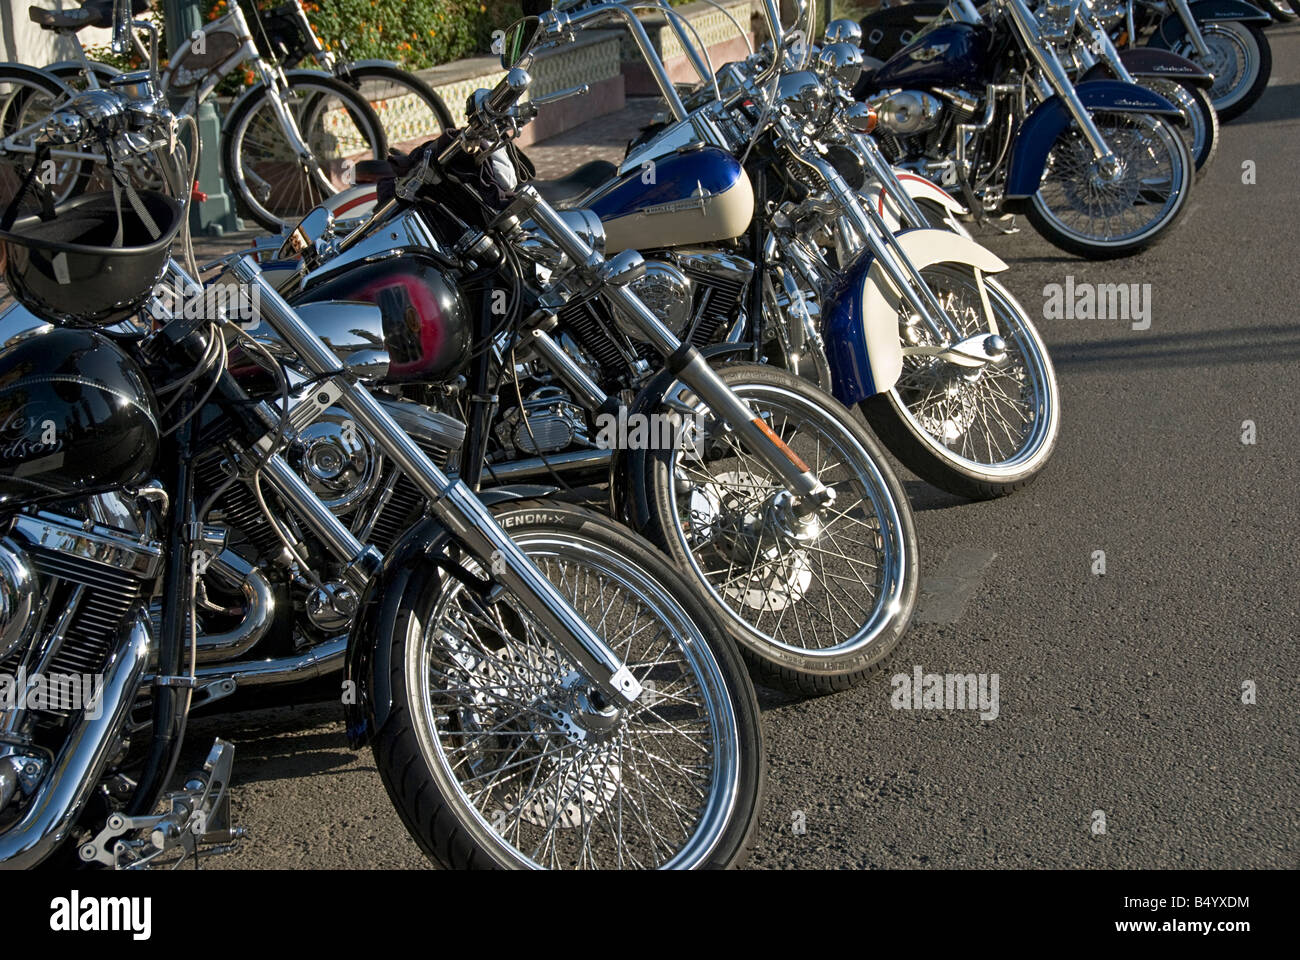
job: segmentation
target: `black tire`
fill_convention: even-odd
[[[1208,43],[1213,35],[1219,33],[1233,34],[1249,47],[1252,43],[1258,58],[1258,70],[1249,87],[1235,99],[1228,103],[1222,96],[1214,102],[1221,123],[1228,122],[1250,109],[1262,96],[1271,76],[1272,57],[1270,44],[1262,28],[1253,23],[1238,21],[1213,21],[1199,25]],[[1192,45],[1185,38],[1173,46],[1173,51],[1199,62]]]
[[[1189,81],[1146,78],[1137,78],[1138,83],[1158,93],[1165,94],[1164,84],[1176,85],[1179,91],[1192,99],[1206,133],[1200,148],[1193,151],[1193,159],[1197,173],[1198,180],[1203,176],[1217,154],[1220,136],[1220,127],[1218,115],[1205,87]]]
[[[762,617],[774,617],[765,598],[752,624],[755,590],[748,583],[717,592],[709,578],[719,571],[693,554],[679,518],[677,470],[681,451],[660,449],[635,460],[628,473],[635,518],[644,525],[642,532],[663,548],[720,617],[738,645],[758,683],[807,696],[819,696],[849,688],[872,674],[900,641],[915,608],[919,579],[916,531],[907,494],[889,464],[877,440],[849,410],[821,390],[785,370],[767,365],[735,363],[722,366],[717,372],[730,387],[751,404],[766,393],[796,395],[802,403],[819,405],[822,416],[836,424],[840,456],[864,458],[875,474],[869,478],[872,518],[853,521],[867,528],[873,519],[888,535],[877,534],[884,572],[866,621],[845,639],[840,623],[832,623],[830,644],[806,643],[798,612],[793,620],[799,633],[776,636],[783,624],[779,618],[766,634]],[[811,561],[798,555],[799,549],[773,545],[764,550],[764,532],[753,543],[753,557],[764,556],[765,567],[790,563],[800,572],[780,582],[775,592],[790,591]],[[806,579],[794,599],[780,598],[782,611],[807,603],[804,609],[816,609],[829,592],[823,565],[820,591]],[[754,534],[748,530],[734,537],[715,535],[710,549],[717,552],[732,542],[741,551]],[[837,597],[851,596],[842,584],[849,581],[844,569],[829,575],[837,580]],[[686,504],[692,525],[699,525],[693,498]],[[721,503],[711,524],[726,527]],[[847,500],[850,481],[832,482]],[[730,564],[722,573],[724,586],[733,580]],[[790,443],[792,435],[783,424],[776,430]],[[836,541],[822,538],[818,554],[830,553],[823,547]],[[868,558],[858,556],[852,562],[868,566]],[[841,508],[846,516],[856,503]],[[760,482],[750,475],[751,487]]]
[[[708,851],[702,851],[697,868],[737,867],[747,855],[758,824],[765,779],[760,716],[752,685],[733,645],[706,606],[659,552],[625,528],[604,516],[573,505],[548,501],[519,501],[497,507],[493,513],[531,557],[543,557],[547,543],[570,538],[581,543],[594,543],[625,570],[629,564],[659,585],[694,626],[697,637],[668,642],[695,644],[693,656],[709,658],[716,667],[713,679],[722,681],[735,724],[736,746],[728,781],[734,785],[734,800]],[[501,848],[510,846],[456,788],[448,789],[442,765],[431,766],[417,726],[414,697],[408,671],[413,631],[405,627],[417,621],[432,630],[442,591],[430,590],[405,612],[392,659],[393,711],[373,742],[374,757],[383,782],[405,825],[426,855],[446,869],[493,869],[509,865]],[[651,663],[630,664],[645,686],[648,674],[663,664]],[[590,765],[582,772],[580,806],[585,807],[589,794]],[[620,765],[619,780],[620,805],[624,800]],[[568,801],[570,794],[559,798],[555,806]],[[588,831],[595,833],[593,812]],[[507,759],[521,755],[518,747]],[[653,702],[641,712],[655,709]]]
[[[979,454],[980,460],[954,450],[933,435],[942,428],[929,426],[908,406],[903,394],[909,387],[909,371],[913,363],[925,378],[913,384],[908,396],[927,397],[935,393],[925,362],[904,361],[904,373],[896,387],[867,399],[859,405],[870,426],[891,453],[919,478],[956,496],[977,500],[995,499],[1016,492],[1031,483],[1050,462],[1060,433],[1059,389],[1047,348],[1025,311],[1004,287],[991,277],[984,277],[991,305],[996,304],[999,331],[1007,343],[1007,356],[1015,372],[1009,374],[991,365],[981,376],[998,376],[1002,384],[1028,385],[1038,403],[1026,403],[1025,413],[1009,399],[999,404],[992,419],[1003,427],[1020,427],[1023,419],[1024,442],[1000,458],[991,454],[1003,452],[992,443],[975,451],[965,451],[966,436],[979,425],[977,400],[956,403],[946,398],[941,416],[961,417],[965,414],[948,412],[954,407],[971,411],[960,430],[954,430],[954,441],[961,436],[962,451]],[[946,380],[956,370],[950,367],[937,367],[940,384],[948,383],[969,396],[979,390],[981,381]],[[963,265],[936,264],[921,271],[934,286],[938,277],[963,275]],[[1010,396],[1000,385],[991,395],[998,399]],[[938,287],[955,303],[951,288]],[[962,331],[973,336],[973,327]],[[1001,443],[996,431],[989,431]]]
[[[1152,246],[1165,237],[1187,211],[1189,197],[1195,178],[1195,166],[1185,141],[1174,124],[1165,118],[1139,114],[1111,114],[1099,110],[1091,111],[1095,119],[1110,116],[1117,117],[1116,124],[1125,118],[1146,117],[1157,125],[1168,128],[1162,138],[1170,148],[1168,154],[1175,169],[1171,168],[1171,175],[1180,178],[1179,197],[1169,207],[1162,217],[1131,240],[1111,240],[1080,236],[1066,231],[1045,210],[1044,185],[1031,197],[1024,210],[1026,217],[1045,239],[1062,250],[1093,260],[1105,260],[1129,256]],[[1083,142],[1073,125],[1058,137],[1057,145],[1065,144],[1065,137],[1072,136]]]
[[[266,230],[278,232],[295,223],[321,200],[350,185],[347,170],[352,156],[328,156],[323,159],[332,172],[329,178],[299,172],[303,178],[293,196],[281,200],[271,207],[272,196],[258,197],[249,182],[252,171],[245,171],[241,152],[246,143],[249,129],[258,119],[257,114],[268,102],[268,89],[262,86],[240,101],[223,121],[221,147],[223,173],[237,200],[241,212],[255,220]],[[387,154],[387,143],[382,126],[375,112],[353,88],[325,74],[297,72],[288,74],[289,91],[298,95],[300,119],[308,119],[308,130],[301,131],[312,147],[312,139],[329,140],[331,135],[317,125],[333,96],[343,104],[358,141],[354,152],[361,158],[384,159]],[[277,156],[270,161],[286,167],[294,162]],[[266,129],[273,129],[272,137],[284,135],[266,123]]]
[[[389,148],[396,148],[413,140],[420,142],[434,138],[455,125],[452,116],[441,96],[428,84],[416,75],[396,68],[377,65],[353,66],[343,79],[366,98],[379,117]],[[386,111],[379,110],[371,98],[375,93],[368,86],[372,83],[408,88],[410,94],[420,99],[431,113],[432,118],[422,118],[421,126],[432,122],[433,128],[429,130],[407,131],[394,121],[390,121]],[[408,136],[407,132],[414,132],[416,136]]]
[[[47,115],[47,104],[33,102],[39,91],[49,98],[49,112],[70,94],[70,88],[55,75],[22,65],[0,64],[0,138],[7,138],[36,122],[35,117]],[[52,194],[55,204],[60,203],[84,192],[96,165],[94,160],[67,159],[59,162],[60,173]],[[15,153],[0,159],[0,209],[7,205],[30,167],[25,159],[32,155]]]

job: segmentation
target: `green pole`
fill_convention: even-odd
[[[215,104],[210,101],[200,106],[195,117],[200,141],[199,165],[197,173],[198,189],[207,195],[206,201],[191,206],[191,230],[195,235],[220,236],[229,231],[241,229],[234,199],[228,192],[220,170],[219,151],[221,119]],[[184,44],[191,42],[191,37],[203,24],[198,0],[163,0],[164,29],[171,57]]]

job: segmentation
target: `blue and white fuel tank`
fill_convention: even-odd
[[[582,206],[594,212],[605,225],[607,255],[626,249],[654,249],[717,242],[740,237],[748,229],[755,211],[752,184],[738,160],[725,150],[700,144],[649,160],[607,184],[582,200]]]

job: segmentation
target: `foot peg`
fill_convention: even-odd
[[[217,738],[202,769],[190,775],[181,790],[169,793],[162,799],[168,812],[146,816],[131,816],[113,813],[96,837],[80,847],[79,854],[84,863],[96,862],[115,869],[150,869],[159,858],[166,858],[168,866],[174,869],[192,857],[197,859],[202,854],[219,854],[233,850],[246,831],[229,826],[229,785],[234,756],[234,745]]]

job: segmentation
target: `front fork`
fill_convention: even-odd
[[[833,491],[826,487],[794,451],[726,385],[693,345],[685,344],[623,283],[606,272],[611,262],[605,260],[554,211],[530,184],[518,189],[515,202],[503,217],[532,218],[575,265],[585,281],[597,287],[610,303],[645,336],[651,345],[667,359],[667,366],[704,401],[718,418],[732,428],[758,459],[774,471],[797,499],[796,511],[804,515],[833,500]]]
[[[905,299],[938,342],[957,341],[961,336],[961,330],[943,308],[920,273],[915,267],[880,214],[851,188],[830,162],[815,155],[810,157],[798,156],[801,161],[813,167],[827,186],[833,199],[842,211],[849,227],[865,242],[872,255],[884,268],[885,277],[893,288],[895,296]]]
[[[275,117],[300,162],[315,172],[319,172],[319,166],[311,149],[307,144],[286,101],[288,86],[284,75],[277,69],[259,57],[254,61],[260,82],[266,87],[270,104]]]
[[[612,703],[636,702],[642,687],[625,664],[496,522],[489,510],[465,483],[442,473],[367,390],[349,378],[336,354],[320,340],[265,278],[252,258],[244,257],[232,267],[236,279],[256,290],[262,318],[286,341],[307,370],[316,375],[331,391],[323,406],[337,402],[369,433],[386,456],[416,485],[428,500],[430,512],[496,581],[524,602],[556,644],[572,657]],[[309,512],[315,529],[335,554],[350,563],[367,551],[346,526],[316,501],[321,509]],[[279,457],[273,459],[272,477],[290,489],[297,487],[291,472]]]
[[[1022,0],[1010,0],[1006,6],[1025,41],[1024,45],[1029,55],[1046,77],[1051,88],[1064,104],[1087,141],[1102,172],[1109,175],[1118,167],[1118,161],[1089,113],[1079,100],[1069,77],[1051,45],[1043,37],[1033,14]]]
[[[1186,0],[1170,0],[1171,5],[1183,26],[1199,57],[1203,60],[1209,60],[1211,53],[1198,24],[1190,10],[1190,6]]]

